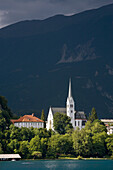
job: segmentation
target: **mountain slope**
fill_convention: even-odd
[[[77,110],[84,110],[88,114],[93,106],[95,107],[98,113],[99,117],[104,118],[108,117],[113,118],[113,32],[113,4],[97,9],[88,11],[68,17],[61,15],[55,16],[42,21],[38,20],[32,21],[23,21],[6,27],[0,30],[0,93],[8,98],[10,106],[14,111],[31,111],[33,110],[39,112],[44,108],[47,113],[48,106],[64,106],[66,101],[69,77],[72,77],[72,82],[73,96],[76,102],[76,106]]]

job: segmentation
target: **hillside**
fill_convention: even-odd
[[[93,106],[95,107],[100,118],[113,118],[113,4],[111,4],[98,9],[86,11],[72,16],[68,16],[59,15],[43,20],[24,21],[10,25],[1,29],[0,30],[0,95],[4,95],[8,100],[9,104],[13,111],[27,112],[34,111],[39,112],[39,114],[43,108],[47,114],[48,106],[65,106],[68,87],[68,81],[71,76],[72,82],[73,97],[76,102],[76,106],[77,110],[83,110],[88,114]]]

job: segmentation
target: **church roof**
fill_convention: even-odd
[[[23,115],[25,116],[18,118],[20,119],[15,120],[11,120],[12,123],[21,122],[45,122],[40,119],[34,116],[34,114],[31,115]]]
[[[56,112],[65,113],[66,115],[66,108],[59,108],[54,107],[50,108],[52,109],[53,116]]]
[[[69,87],[68,98],[71,98],[72,97],[71,86],[71,78],[69,82]]]
[[[84,111],[77,111],[75,114],[75,119],[86,119],[86,115],[85,115]]]

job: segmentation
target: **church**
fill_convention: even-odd
[[[59,107],[51,107],[49,108],[49,112],[48,114],[46,126],[47,130],[51,129],[54,130],[53,121],[54,114],[57,112],[63,113],[67,115],[69,117],[70,117],[73,128],[76,129],[76,127],[79,127],[80,130],[85,127],[85,124],[87,120],[84,111],[76,111],[75,104],[74,100],[72,96],[71,83],[71,79],[69,82],[69,88],[67,100],[66,105],[67,106],[63,108]]]

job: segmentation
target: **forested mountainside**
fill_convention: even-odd
[[[40,112],[43,108],[47,114],[48,106],[54,106],[59,107],[65,106],[68,89],[68,81],[71,76],[72,82],[72,94],[75,101],[77,110],[84,110],[87,115],[91,111],[91,107],[95,107],[100,118],[113,118],[113,4],[96,9],[87,11],[71,16],[58,15],[44,20],[40,20],[24,21],[10,25],[1,29],[0,30],[0,94],[6,97],[12,110],[18,112],[28,112],[33,111]]]

